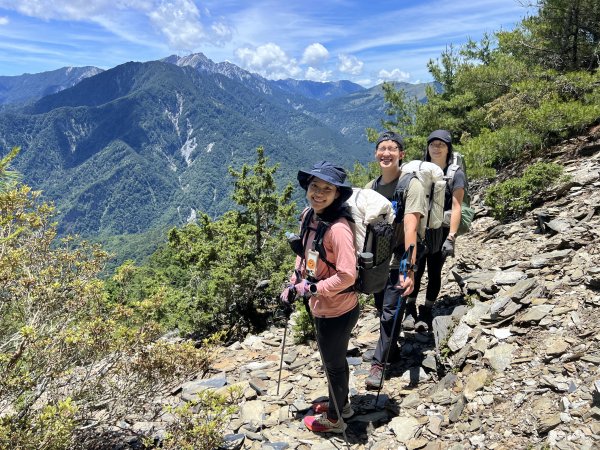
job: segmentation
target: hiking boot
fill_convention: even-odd
[[[404,319],[402,323],[402,327],[406,330],[414,330],[417,319],[417,314],[416,301],[411,302],[406,304],[405,314]]]
[[[418,323],[416,324],[417,329],[427,329],[428,331],[432,331],[432,322],[433,318],[432,311],[432,307],[423,305],[419,307]]]
[[[314,432],[335,433],[343,433],[347,426],[344,422],[343,419],[339,418],[334,422],[327,417],[327,413],[323,413],[319,415],[307,416],[303,419],[304,423],[308,429]]]
[[[380,389],[382,385],[382,377],[383,367],[378,364],[372,364],[369,375],[366,379],[365,382],[367,389]]]
[[[313,403],[313,408],[316,413],[325,413],[329,412],[330,402],[323,402]],[[354,411],[351,405],[348,401],[344,406],[341,412],[341,418],[345,419],[349,418],[354,415]]]

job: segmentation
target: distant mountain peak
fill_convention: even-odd
[[[9,104],[23,104],[63,90],[71,87],[77,84],[84,79],[91,77],[103,72],[103,69],[91,66],[85,66],[83,67],[65,67],[50,71],[43,72],[35,74],[25,74],[17,76],[0,76],[0,105]]]
[[[202,53],[194,53],[184,56],[172,55],[166,58],[161,59],[160,61],[169,63],[174,64],[181,67],[186,66],[191,66],[197,69],[203,69],[207,70],[212,71],[216,64]]]

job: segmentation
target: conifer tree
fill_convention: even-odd
[[[254,225],[255,238],[254,245],[257,256],[261,254],[265,238],[272,235],[278,229],[280,224],[288,222],[291,218],[295,207],[289,204],[292,192],[292,186],[288,185],[280,195],[277,191],[274,175],[279,165],[267,166],[268,159],[264,154],[264,147],[257,147],[257,161],[251,166],[244,164],[239,172],[230,167],[229,172],[235,180],[232,198],[238,204],[246,209],[241,213]]]

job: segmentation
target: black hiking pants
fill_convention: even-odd
[[[405,300],[403,299],[398,303],[403,290],[395,287],[398,282],[399,276],[399,269],[391,269],[389,276],[388,281],[384,290],[374,294],[375,304],[380,316],[380,336],[374,353],[372,362],[383,366],[388,346],[392,352],[396,351],[398,338],[401,326],[402,314],[405,307]],[[392,336],[392,330],[398,305],[402,311],[398,311],[398,316]]]
[[[422,278],[427,267],[428,280],[425,299],[431,301],[435,301],[436,300],[441,289],[441,277],[442,269],[445,261],[441,249],[433,253],[426,253],[418,262],[418,269],[415,275],[413,291],[410,296],[412,298],[416,298],[419,292]],[[442,233],[442,244],[449,234],[449,228],[444,227]]]
[[[349,385],[350,371],[346,356],[351,333],[358,320],[360,308],[358,304],[352,310],[338,317],[330,318],[314,318],[317,333],[317,337],[323,360],[329,379],[329,398],[330,406],[327,414],[328,418],[337,419],[338,417],[337,411],[332,401],[335,401],[341,414],[343,407],[347,401],[349,392]]]

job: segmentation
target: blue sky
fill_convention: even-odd
[[[66,66],[94,66],[107,69],[129,61],[151,61],[174,54],[183,55],[200,52],[216,62],[227,61],[271,79],[290,78],[329,81],[347,79],[369,87],[386,80],[406,81],[411,83],[431,81],[426,65],[429,60],[438,58],[448,44],[459,46],[469,38],[480,40],[484,32],[513,29],[528,13],[519,0],[352,1],[346,0],[207,0],[0,0],[0,75],[16,75],[54,70]]]

